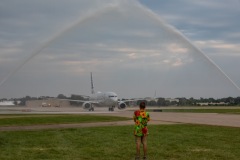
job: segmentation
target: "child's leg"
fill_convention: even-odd
[[[141,137],[135,136],[136,146],[136,157],[140,157],[140,149],[141,141]]]
[[[147,155],[147,136],[143,136],[142,139],[143,149],[144,153],[144,157],[148,156]]]

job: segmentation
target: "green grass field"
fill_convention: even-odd
[[[107,127],[84,128],[68,129],[61,129],[38,131],[22,131],[0,132],[0,159],[9,160],[40,160],[44,159],[51,160],[129,160],[134,159],[135,151],[135,145],[133,133],[133,126],[111,126]],[[150,134],[148,138],[148,155],[149,160],[158,160],[160,159],[173,160],[238,160],[240,156],[239,147],[240,149],[240,128],[223,127],[199,125],[151,125],[149,128]]]
[[[118,127],[103,127],[56,130],[32,131],[0,132],[0,159],[8,160],[12,159],[29,160],[36,159],[34,160],[46,159],[57,160],[61,159],[64,160],[68,159],[73,160],[77,159],[82,160],[129,160],[134,159],[135,149],[133,130],[133,126],[124,126]],[[198,125],[158,125],[154,126],[149,126],[150,134],[148,138],[148,156],[150,160],[157,160],[161,159],[172,160],[225,160],[238,160],[240,156],[239,147],[240,149],[240,136],[239,138],[240,129],[238,128],[219,127]]]
[[[8,126],[19,125],[17,126],[24,125],[28,125],[47,124],[60,124],[65,123],[63,124],[70,123],[77,123],[96,122],[100,122],[117,121],[130,120],[130,118],[118,117],[109,116],[105,116],[85,115],[49,115],[45,114],[47,115],[0,115],[0,126]]]

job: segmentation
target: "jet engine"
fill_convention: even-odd
[[[87,110],[91,109],[91,104],[88,102],[84,102],[82,105],[83,109]]]
[[[122,110],[120,109],[125,109],[127,105],[123,102],[119,102],[118,107],[118,109]]]

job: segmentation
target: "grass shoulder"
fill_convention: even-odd
[[[147,109],[148,112],[175,112],[190,113],[218,113],[233,114],[240,114],[240,108],[238,109],[215,109],[209,108],[211,109],[206,108],[202,109],[197,108],[195,109]]]
[[[0,115],[0,126],[19,126],[30,125],[55,124],[59,124],[78,123],[99,122],[119,121],[130,120],[130,118],[120,117],[109,116],[89,115],[79,115],[73,114],[75,115],[20,115]]]
[[[0,159],[23,159],[28,160],[33,159],[37,160],[44,159],[60,160],[71,159],[111,160],[134,159],[135,149],[135,145],[133,133],[133,126],[108,126],[110,127],[83,128],[55,130],[33,131],[0,132]],[[152,160],[166,159],[191,160],[199,159],[200,160],[209,159],[213,160],[224,159],[238,160],[240,156],[239,147],[240,149],[240,128],[223,127],[199,125],[150,125],[149,128],[150,133],[148,137],[148,158]]]

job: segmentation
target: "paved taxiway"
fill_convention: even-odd
[[[161,122],[178,123],[197,124],[211,125],[222,126],[236,127],[240,127],[240,115],[234,114],[228,114],[208,113],[177,113],[171,112],[173,113],[161,112],[150,112],[151,120],[149,123],[150,124],[157,124]],[[114,116],[128,117],[132,117],[133,112],[125,111],[127,112],[122,112],[121,114],[115,113],[110,114]]]
[[[236,127],[240,127],[240,115],[238,114],[229,114],[207,113],[185,113],[163,112],[150,112],[151,120],[148,124],[167,124],[178,123],[197,124],[212,125],[223,126]],[[82,109],[83,108],[75,107],[56,108],[50,107],[34,107],[30,108],[24,107],[14,107],[8,106],[10,107],[0,107],[0,114],[95,114],[112,116],[116,116],[127,117],[132,118],[133,114],[133,110],[138,108],[129,108],[126,110],[120,110],[116,109],[115,112],[109,112],[107,108],[95,108],[95,112],[89,112]],[[129,121],[124,123],[127,125],[132,123],[133,122]],[[112,125],[117,124],[115,121],[113,124],[109,124]],[[230,107],[226,107],[224,108],[228,108]]]

